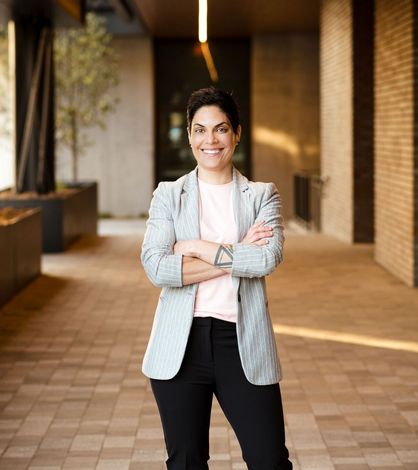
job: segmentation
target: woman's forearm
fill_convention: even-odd
[[[216,267],[209,263],[197,258],[188,256],[183,256],[182,271],[182,284],[187,285],[215,278],[227,274],[224,270]]]
[[[233,244],[221,244],[209,241],[201,240],[184,240],[176,243],[174,248],[174,252],[198,259],[207,263],[218,269],[220,269],[225,273],[230,273],[233,259]]]

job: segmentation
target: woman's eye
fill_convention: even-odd
[[[203,129],[201,128],[195,128],[195,133],[203,133]]]
[[[218,128],[218,130],[219,132],[224,133],[228,131],[228,129],[223,127],[222,127]]]

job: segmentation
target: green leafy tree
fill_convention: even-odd
[[[89,139],[86,131],[91,127],[98,126],[105,130],[104,116],[115,109],[118,100],[111,91],[118,83],[118,67],[116,54],[112,46],[112,35],[107,32],[105,19],[89,12],[86,16],[86,23],[84,27],[57,31],[54,43],[54,51],[56,82],[56,140],[59,145],[70,150],[72,157],[72,176],[76,182],[78,175],[78,159],[93,142]]]

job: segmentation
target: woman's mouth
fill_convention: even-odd
[[[206,155],[212,157],[214,157],[220,155],[222,151],[222,149],[202,149],[202,152]]]

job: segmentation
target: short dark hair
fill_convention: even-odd
[[[211,86],[210,87],[197,90],[190,95],[187,106],[187,125],[190,132],[191,124],[195,114],[201,107],[214,105],[220,108],[227,116],[235,133],[237,133],[238,127],[240,125],[239,108],[237,103],[232,94]]]

